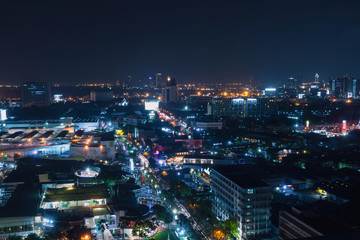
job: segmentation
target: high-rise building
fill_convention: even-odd
[[[162,73],[156,73],[155,76],[155,84],[154,84],[156,88],[160,88],[163,84],[162,77]]]
[[[274,100],[267,98],[214,98],[212,102],[212,114],[215,117],[221,117],[225,116],[242,118],[249,117],[260,117],[267,116],[271,115],[272,109],[269,103]]]
[[[178,87],[175,78],[171,78],[173,79],[168,79],[168,80],[165,86],[162,90],[162,99],[163,103],[177,103],[179,100]]]
[[[213,195],[213,204],[212,209],[218,218],[223,221],[228,219],[232,219],[236,220],[238,231],[237,239],[262,239],[262,238],[270,235],[271,227],[270,217],[271,187],[262,181],[248,174],[242,174],[236,171],[236,167],[232,166],[223,166],[219,167],[215,167],[211,172],[211,187]]]
[[[25,107],[34,105],[41,106],[45,106],[50,104],[50,87],[48,83],[40,82],[27,82],[22,85],[22,106]]]
[[[339,97],[341,93],[341,89],[342,89],[340,78],[331,78],[331,87],[332,95],[335,97]]]
[[[352,78],[352,96],[353,98],[357,98],[358,94],[358,82],[356,78]]]
[[[342,97],[347,98],[353,97],[352,96],[352,80],[347,76],[346,76],[341,79],[342,85]]]
[[[298,86],[297,79],[292,77],[290,77],[291,78],[288,78],[286,86],[285,84],[285,89],[296,89]]]
[[[348,98],[356,98],[358,95],[358,82],[356,78],[351,78],[347,76],[343,76],[345,77],[333,79],[332,77],[331,82],[331,88],[333,96],[337,97]]]

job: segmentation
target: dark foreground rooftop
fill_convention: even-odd
[[[39,203],[40,199],[40,195],[39,186],[35,184],[22,184],[17,186],[16,190],[13,193],[11,197],[8,201],[4,207],[0,207],[0,217],[14,217],[33,216],[37,216],[37,210]]]
[[[236,184],[243,188],[251,188],[264,187],[268,187],[269,185],[261,180],[248,173],[244,173],[243,168],[241,168],[241,170],[236,166],[231,165],[233,166],[218,166],[212,169],[221,174]]]

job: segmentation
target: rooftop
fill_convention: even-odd
[[[11,172],[8,177],[3,182],[33,182],[37,183],[39,178],[38,179],[38,174],[46,174],[44,173],[52,174],[52,173],[58,176],[66,174],[69,174],[70,177],[74,178],[74,173],[75,169],[83,169],[89,167],[90,163],[71,160],[62,160],[44,159],[28,157],[17,160],[17,169]]]
[[[238,171],[241,170],[236,167],[238,166],[216,166],[216,167],[212,169],[214,170],[230,180],[236,184],[243,188],[252,188],[263,187],[267,187],[270,186],[258,178],[255,177],[247,173],[242,172],[244,171]]]
[[[96,185],[87,187],[83,187],[61,188],[48,188],[46,192],[44,202],[49,202],[70,201],[77,201],[95,199],[99,199],[108,198],[109,196],[109,192],[107,186],[104,184],[100,185]]]

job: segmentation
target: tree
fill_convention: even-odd
[[[135,184],[135,178],[130,178],[125,182],[128,184]]]
[[[171,223],[173,220],[173,218],[171,214],[167,214],[164,219],[164,223],[167,224]]]
[[[227,239],[226,235],[222,229],[216,229],[214,230],[213,230],[212,234],[212,238],[218,240],[225,240]]]
[[[233,236],[237,236],[238,232],[237,224],[235,219],[231,218],[233,219],[229,219],[224,222],[223,226],[226,234],[228,238],[231,238]]]
[[[68,233],[66,228],[62,226],[57,226],[53,228],[52,228],[44,233],[44,239],[47,240],[65,240],[69,239],[67,237]]]
[[[9,235],[7,238],[7,240],[22,240],[22,237],[18,235]]]
[[[25,239],[26,240],[41,240],[42,238],[36,234],[34,233],[32,233],[28,235]]]
[[[152,208],[153,211],[156,216],[156,219],[160,221],[164,221],[166,216],[167,214],[168,216],[168,213],[165,207],[164,207],[160,205],[154,205]]]
[[[71,239],[81,239],[85,238],[86,240],[86,236],[90,237],[91,235],[91,230],[84,227],[76,226],[75,227],[69,230],[68,233],[68,238]]]
[[[193,196],[192,195],[192,191],[189,187],[185,186],[186,187],[182,187],[180,193],[181,197],[185,198]]]
[[[106,220],[103,219],[101,220],[97,223],[97,227],[99,231],[104,232],[105,229],[108,228],[108,224],[107,224]]]
[[[167,224],[168,223],[172,222],[173,218],[171,214],[166,210],[166,208],[160,205],[154,205],[152,208],[153,211],[156,216],[156,219],[160,221],[162,221]]]
[[[182,226],[185,222],[186,224],[187,218],[184,214],[179,214],[178,218],[179,220],[180,226]]]
[[[137,235],[143,238],[147,237],[148,235],[148,231],[149,229],[154,230],[155,228],[154,224],[151,221],[147,220],[137,220],[133,228],[132,233],[133,235]]]

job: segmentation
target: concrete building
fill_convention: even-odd
[[[347,239],[343,234],[350,231],[348,228],[340,224],[325,216],[317,214],[311,211],[302,211],[293,207],[290,211],[279,211],[279,238],[280,240],[313,238],[316,239]],[[326,238],[331,236],[334,236],[334,238]]]
[[[53,142],[50,144],[45,143],[41,144],[42,143],[35,144],[29,143],[25,143],[21,146],[17,146],[20,144],[12,144],[0,145],[0,159],[6,157],[6,159],[18,159],[18,158],[35,156],[39,157],[43,156],[44,157],[50,155],[61,155],[68,156],[70,148],[70,143],[66,141]]]
[[[239,174],[234,166],[220,166],[214,168],[211,172],[211,186],[214,199],[212,209],[218,218],[222,220],[235,219],[237,223],[238,231],[237,239],[250,239],[255,237],[265,239],[270,236],[271,224],[270,219],[271,187],[262,181],[248,174]]]
[[[109,229],[113,230],[117,228],[115,216],[108,205],[108,201],[110,198],[110,194],[107,185],[91,185],[84,187],[79,187],[77,186],[61,188],[48,188],[44,193],[39,207],[43,210],[42,215],[42,227],[53,227],[60,223],[77,224],[79,225],[84,224],[88,229],[95,230],[101,219],[106,220],[109,224]]]
[[[351,78],[347,76],[345,76],[341,78],[336,78],[331,79],[331,90],[334,97],[350,98],[354,98],[358,97],[358,84],[359,84],[357,79],[355,78]]]
[[[173,79],[169,79],[165,86],[162,90],[162,99],[163,103],[177,103],[179,100],[179,96],[177,83],[174,77]]]
[[[176,156],[168,159],[168,164],[170,165],[174,165],[181,166],[185,168],[188,166],[188,167],[192,167],[197,165],[199,166],[203,166],[224,165],[230,165],[234,164],[234,160],[232,159],[216,158],[215,156],[197,155],[188,155],[180,156],[182,155],[178,155]]]
[[[115,156],[115,142],[113,132],[108,132],[108,133],[97,135],[87,138],[82,139],[78,141],[73,141],[70,146],[70,156],[79,156],[84,157],[88,159],[98,160],[109,159],[113,159]]]
[[[3,239],[11,235],[18,235],[24,237],[28,235],[34,233],[38,233],[35,229],[35,225],[36,225],[35,221],[35,217],[27,216],[23,216],[25,217],[18,217],[0,218],[0,238]]]
[[[208,122],[202,121],[198,121],[195,123],[195,127],[203,130],[221,130],[223,126],[223,123],[221,122],[214,122],[206,121]]]
[[[38,186],[34,185],[26,184],[23,182],[8,182],[6,183],[2,183],[0,190],[0,202],[3,202],[2,194],[4,194],[4,189],[10,187],[14,188],[9,192],[9,200],[8,198],[4,205],[0,205],[0,239],[5,239],[11,235],[17,235],[25,237],[29,234],[34,233],[38,233],[39,229],[39,225],[40,219],[37,215],[37,207],[40,200],[40,196]]]
[[[75,119],[66,117],[68,118],[54,119],[49,119],[27,120],[6,120],[6,128],[9,133],[13,133],[17,131],[28,131],[28,129],[33,129],[41,131],[39,132],[50,131],[54,131],[59,134],[60,132],[66,130],[72,133],[76,130],[81,129],[88,131],[92,131],[99,128],[99,118],[89,118],[85,119],[81,118],[75,118]]]

